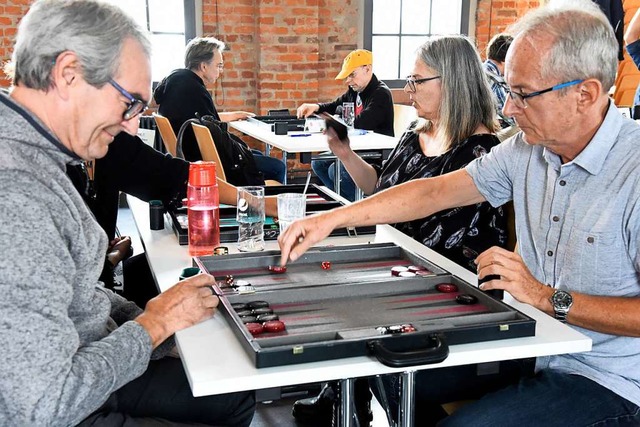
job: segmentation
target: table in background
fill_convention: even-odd
[[[257,369],[235,336],[224,316],[218,314],[211,319],[176,333],[176,340],[184,367],[194,396],[200,396],[343,379],[343,384],[349,383],[348,379],[392,373],[402,373],[411,375],[420,370],[557,354],[587,351],[591,350],[591,340],[568,326],[528,305],[519,303],[505,293],[505,302],[536,320],[536,336],[530,337],[451,346],[448,358],[442,363],[401,368],[390,368],[366,356],[269,368]],[[149,213],[148,204],[128,195],[128,202],[142,240],[152,273],[161,291],[168,289],[176,283],[182,268],[193,265],[186,246],[180,246],[167,219],[164,230],[152,231],[149,227]],[[475,285],[477,281],[475,275],[389,226],[378,226],[375,235],[355,237],[339,237],[327,239],[323,244],[337,245],[376,242],[393,242],[428,259],[464,280]],[[266,242],[266,249],[277,249],[277,241]],[[230,252],[238,252],[234,244],[229,244]]]
[[[311,153],[329,151],[328,143],[324,134],[320,133],[290,132],[286,135],[277,135],[265,126],[257,125],[247,121],[236,121],[228,123],[231,127],[266,144],[266,154],[269,154],[270,147],[275,147],[283,151],[283,159],[287,158],[288,153],[298,153],[302,163],[311,163]],[[350,135],[351,148],[355,151],[364,151],[381,150],[383,159],[387,157],[391,151],[397,144],[398,138],[371,132],[361,135]],[[340,160],[336,158],[336,167],[335,192],[340,194],[339,181]],[[307,136],[295,136],[297,135],[309,135]]]

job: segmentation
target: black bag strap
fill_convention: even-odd
[[[188,126],[191,126],[191,122],[192,123],[200,124],[200,121],[197,119],[189,119],[182,124],[180,128],[177,136],[176,157],[178,158],[185,159],[184,154],[182,148],[182,144],[183,136],[185,131]]]

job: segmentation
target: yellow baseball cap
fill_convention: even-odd
[[[347,55],[343,62],[342,68],[339,74],[334,79],[339,80],[345,79],[357,68],[364,65],[372,65],[372,54],[369,50],[359,49],[353,51]]]

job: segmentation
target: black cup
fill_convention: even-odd
[[[164,207],[162,201],[158,200],[151,200],[149,203],[150,227],[151,230],[160,230],[164,229],[164,219],[163,215],[164,211]]]
[[[274,131],[276,135],[287,135],[288,131],[288,123],[286,122],[276,122],[274,125]]]

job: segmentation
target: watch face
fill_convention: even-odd
[[[552,302],[555,308],[562,309],[567,309],[571,306],[572,302],[572,298],[570,294],[564,291],[558,291],[554,293],[552,298]]]

